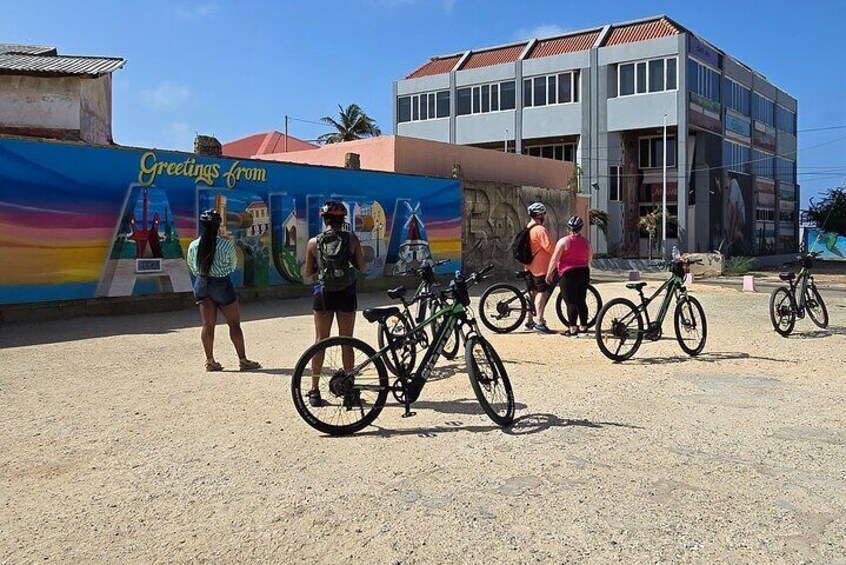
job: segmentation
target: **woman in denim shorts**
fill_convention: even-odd
[[[195,277],[193,289],[196,302],[199,306],[202,322],[201,340],[206,354],[206,371],[221,371],[224,367],[215,360],[213,355],[214,337],[218,309],[222,312],[229,327],[229,333],[239,358],[240,370],[245,371],[261,368],[260,364],[246,357],[243,333],[240,326],[240,307],[230,276],[236,269],[237,257],[234,243],[230,240],[218,236],[222,217],[214,210],[207,210],[200,215],[201,235],[189,245],[187,260],[188,265]]]

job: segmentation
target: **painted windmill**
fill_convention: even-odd
[[[399,252],[399,257],[402,270],[408,270],[410,267],[419,268],[423,260],[431,259],[431,250],[427,238],[424,224],[421,215],[419,202],[412,207],[408,201],[404,201],[408,214],[408,218],[403,226],[402,231],[403,236]]]

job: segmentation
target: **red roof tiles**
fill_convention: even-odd
[[[285,152],[285,135],[277,130],[252,135],[236,140],[222,144],[223,156],[238,158],[249,158],[254,156]],[[287,151],[290,152],[317,149],[317,146],[288,135]]]
[[[406,76],[406,79],[416,78],[446,73],[451,71],[460,59],[462,55],[451,56],[453,57],[441,58],[434,58],[427,62],[411,73]]]
[[[464,70],[506,63],[512,63],[516,61],[527,44],[525,43],[517,45],[472,53],[460,70]]]
[[[533,59],[588,50],[592,47],[599,35],[600,31],[595,31],[586,33],[561,37],[550,39],[540,40],[533,48],[527,59]]]
[[[609,46],[654,39],[678,34],[682,32],[674,25],[666,19],[662,18],[660,19],[613,28],[603,46]]]

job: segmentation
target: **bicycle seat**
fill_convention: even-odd
[[[530,276],[530,272],[528,271],[516,271],[514,274],[516,279],[522,279],[524,280],[529,278]]]
[[[398,286],[400,287],[393,288],[386,291],[388,297],[395,300],[397,299],[404,298],[407,290],[404,286]]]
[[[370,323],[379,322],[383,322],[392,316],[400,314],[400,309],[397,307],[385,307],[381,308],[371,308],[365,309],[362,313],[364,318]]]
[[[779,278],[783,281],[789,281],[794,279],[795,277],[795,273],[793,272],[784,272],[779,274]]]
[[[638,282],[634,283],[630,283],[626,284],[626,288],[634,290],[639,290],[646,286],[647,282]]]

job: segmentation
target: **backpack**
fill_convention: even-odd
[[[539,224],[532,225],[534,226],[524,228],[517,233],[514,238],[511,245],[512,254],[515,260],[524,265],[527,265],[531,263],[534,257],[531,249],[530,234],[531,229],[538,226]]]
[[[352,265],[352,256],[350,246],[350,234],[346,232],[337,232],[333,230],[328,230],[317,236],[316,241],[318,269],[317,279],[325,291],[338,291],[346,289],[355,283],[355,271]]]

